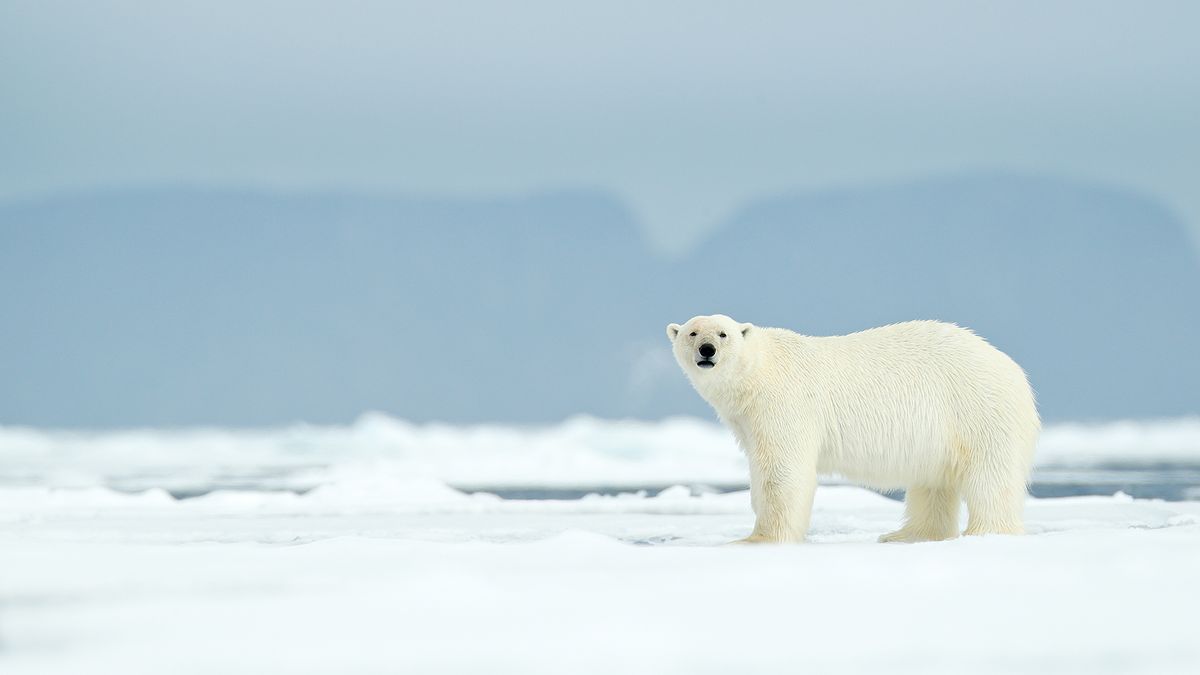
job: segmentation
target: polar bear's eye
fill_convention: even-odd
[[[698,334],[696,332],[692,332],[691,331],[690,336],[694,337]]]
[[[719,335],[720,338],[726,338],[726,333],[722,332]]]

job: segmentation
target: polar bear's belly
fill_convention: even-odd
[[[945,474],[952,466],[952,455],[947,439],[934,437],[929,434],[906,433],[897,435],[853,436],[825,444],[818,457],[818,471],[823,474],[836,474],[858,483],[881,489],[896,489],[929,482],[931,478]]]

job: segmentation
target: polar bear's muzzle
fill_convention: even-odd
[[[698,351],[701,358],[697,362],[697,366],[704,369],[712,368],[716,365],[713,359],[716,353],[716,348],[710,343],[704,343],[699,347]]]

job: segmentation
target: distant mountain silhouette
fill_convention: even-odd
[[[1193,353],[1200,330],[1200,267],[1183,225],[1157,204],[1131,194],[1091,186],[1017,176],[977,175],[884,187],[781,196],[749,205],[683,258],[667,259],[648,247],[636,219],[618,200],[598,192],[555,192],[510,199],[452,200],[345,194],[279,194],[230,191],[150,190],[75,196],[0,206],[0,423],[75,426],[344,422],[371,408],[414,420],[540,422],[578,413],[652,418],[675,413],[709,414],[671,361],[662,327],[698,313],[726,312],[741,320],[817,334],[840,333],[911,318],[937,318],[971,326],[1017,358],[1029,371],[1047,419],[1169,416],[1200,410],[1200,361]]]
[[[768,294],[746,293],[743,286],[716,286],[711,306],[820,334],[845,332],[916,317],[942,319],[971,327],[1017,359],[1028,370],[1047,418],[1104,418],[1200,413],[1200,393],[1186,383],[1200,381],[1200,359],[1192,355],[1200,335],[1200,266],[1185,225],[1161,207],[1143,198],[1100,188],[1020,177],[991,175],[932,181],[870,190],[845,191],[772,199],[747,208],[691,256],[751,271],[757,284],[774,290]]]

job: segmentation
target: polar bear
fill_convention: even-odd
[[[715,314],[666,327],[677,361],[693,385],[733,433],[749,460],[752,504],[756,519],[752,534],[741,542],[799,542],[807,535],[818,473],[834,473],[878,489],[906,488],[905,519],[902,528],[879,538],[886,543],[940,540],[958,537],[960,500],[966,500],[969,516],[966,534],[1020,534],[1027,483],[1040,424],[1033,393],[1023,371],[1012,359],[966,328],[931,320],[895,324],[842,336],[813,337],[778,328],[764,328]]]

